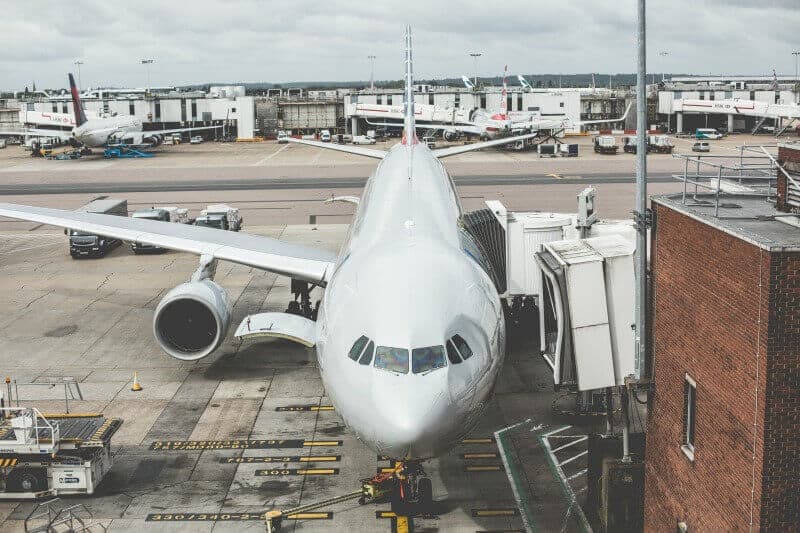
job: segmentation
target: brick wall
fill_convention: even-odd
[[[762,478],[762,510],[760,524],[764,531],[800,531],[800,254],[784,254],[773,257],[770,272],[771,283],[767,369],[767,380],[765,400],[765,442]]]
[[[653,299],[654,319],[651,333],[655,390],[648,423],[645,474],[645,530],[650,531],[674,531],[678,520],[686,521],[692,531],[748,531],[751,521],[759,527],[762,484],[761,455],[764,444],[763,414],[765,405],[767,322],[769,301],[770,257],[753,245],[655,203],[656,222],[653,245]],[[697,383],[695,462],[691,462],[680,449],[683,434],[684,376],[687,372]],[[770,484],[776,507],[786,506],[786,484]]]

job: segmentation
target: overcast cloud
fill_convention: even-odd
[[[402,72],[402,24],[413,24],[415,47],[415,71],[418,78],[447,77],[475,74],[469,51],[480,51],[479,74],[499,75],[506,63],[512,73],[618,73],[635,71],[635,0],[564,0],[545,2],[526,0],[440,2],[413,0],[352,2],[340,0],[229,1],[191,0],[61,0],[53,2],[31,0],[6,4],[0,42],[0,88],[19,89],[36,81],[37,88],[66,86],[66,73],[75,70],[74,61],[82,59],[82,85],[144,86],[146,77],[140,58],[156,58],[150,72],[152,85],[179,85],[212,81],[262,81],[363,80],[369,78],[368,54],[375,54],[375,79],[399,79]],[[800,50],[800,0],[651,0],[648,4],[648,72],[769,74],[774,67],[779,73],[794,74],[793,50]]]

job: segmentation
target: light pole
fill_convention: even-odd
[[[667,51],[660,51],[658,55],[663,58],[665,58],[670,53]],[[662,65],[662,83],[665,81],[663,69],[663,62]]]
[[[78,90],[82,89],[81,76],[81,67],[84,63],[84,62],[80,60],[76,60],[73,64],[77,66],[78,76]]]
[[[482,53],[475,52],[468,54],[473,58],[474,62],[475,74],[474,83],[476,90],[478,86],[477,77],[478,79],[478,69],[477,64],[478,58],[482,56]]]
[[[370,61],[371,65],[370,76],[370,88],[374,93],[374,61],[377,57],[374,55],[369,55],[367,56]]]
[[[796,101],[800,101],[800,79],[798,79],[798,62],[800,59],[800,51],[793,51],[792,53],[795,57],[795,85]]]
[[[150,94],[150,66],[155,60],[151,58],[147,59],[141,59],[141,64],[145,65],[147,76],[147,81],[146,94]]]

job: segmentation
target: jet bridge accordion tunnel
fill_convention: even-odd
[[[541,251],[535,253],[535,259],[541,270],[542,291],[539,316],[543,357],[552,370],[555,385],[585,391],[623,385],[625,378],[634,373],[634,243],[619,235],[607,235],[583,239],[555,241],[543,244]]]

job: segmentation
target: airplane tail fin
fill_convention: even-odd
[[[405,30],[405,87],[404,110],[404,130],[402,140],[402,144],[415,144],[418,142],[416,134],[414,111],[415,113],[413,86],[413,68],[411,29],[410,25],[406,25]]]
[[[86,117],[80,98],[78,90],[73,75],[69,72],[69,80],[75,118],[76,127],[79,127],[87,121]]]

